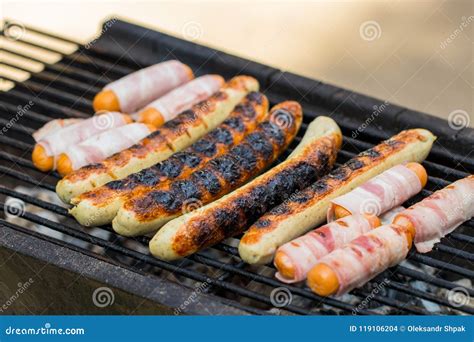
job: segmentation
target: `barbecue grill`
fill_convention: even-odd
[[[1,61],[2,67],[31,74],[27,80],[21,81],[1,71],[3,82],[13,85],[10,90],[0,92],[0,144],[0,202],[0,299],[9,303],[6,313],[65,314],[78,313],[181,314],[474,314],[474,308],[468,297],[474,297],[474,290],[470,282],[474,277],[474,220],[467,222],[439,243],[432,252],[422,255],[412,251],[406,262],[383,273],[366,285],[341,298],[324,298],[316,295],[303,285],[285,285],[274,279],[274,266],[268,265],[255,267],[245,264],[237,254],[238,236],[178,262],[166,262],[153,258],[147,251],[149,237],[125,238],[114,233],[110,226],[86,228],[79,225],[48,191],[53,191],[60,176],[55,172],[43,173],[36,170],[29,159],[34,142],[30,134],[51,119],[67,117],[87,117],[93,114],[91,98],[107,83],[136,70],[167,59],[178,59],[191,66],[197,75],[216,73],[228,78],[240,73],[255,76],[272,104],[287,99],[298,100],[304,107],[304,123],[292,148],[297,144],[310,121],[316,116],[327,115],[335,119],[343,131],[344,142],[337,161],[338,165],[403,129],[417,127],[428,128],[439,137],[424,165],[430,175],[427,187],[407,204],[411,204],[454,181],[474,172],[474,130],[470,128],[457,129],[444,120],[228,54],[117,19],[105,21],[101,36],[85,45],[39,29],[5,20],[2,39],[13,40],[1,50],[3,54],[17,57],[26,62],[44,66],[39,73],[21,63]],[[30,277],[33,282],[17,300],[11,300],[12,293]],[[92,298],[100,289],[106,289],[110,299],[106,307]],[[60,55],[59,62],[48,63],[31,50]],[[60,44],[77,47],[73,53],[65,53]],[[24,35],[11,37],[11,29],[19,29]],[[465,300],[453,300],[460,293]],[[279,161],[290,153],[290,149]]]

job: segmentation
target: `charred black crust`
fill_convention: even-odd
[[[148,186],[154,186],[161,182],[164,178],[174,179],[182,174],[184,167],[193,168],[197,167],[202,163],[204,158],[208,159],[214,157],[217,153],[219,143],[230,147],[234,142],[234,132],[243,133],[246,129],[246,124],[251,118],[255,116],[255,109],[246,108],[247,119],[244,123],[244,118],[239,115],[242,113],[235,113],[210,133],[196,142],[184,151],[178,152],[167,159],[148,168],[131,175],[120,181],[113,181],[106,184],[106,187],[113,190],[131,190],[141,185]],[[203,183],[213,194],[220,189],[220,185],[213,180],[208,180]],[[191,109],[179,115],[185,121],[196,116]],[[263,98],[263,94],[257,93],[247,97],[253,101],[261,103]],[[169,129],[174,129],[178,127],[177,120],[171,120],[162,127]],[[155,137],[161,136],[164,130],[158,130],[153,133]],[[100,168],[102,164],[93,164],[86,167],[92,169],[96,167]],[[142,145],[135,145],[130,149],[141,149]],[[252,115],[248,114],[253,111]]]
[[[260,130],[250,134],[246,137],[246,141],[254,150],[256,152],[264,158],[264,160],[269,160],[273,155],[273,146],[271,143]]]
[[[262,127],[264,135],[278,146],[280,146],[284,145],[285,141],[285,134],[280,127],[272,122],[267,121],[267,122],[262,123],[261,127]]]
[[[241,176],[241,172],[240,168],[237,164],[235,159],[230,156],[226,155],[212,160],[209,163],[209,168],[214,171],[218,174],[228,182],[232,184],[236,182]]]
[[[218,194],[221,190],[221,185],[218,177],[211,172],[209,172],[206,170],[198,170],[191,175],[191,179],[202,186],[208,192],[213,195]]]
[[[260,105],[263,103],[263,94],[259,92],[253,91],[246,96],[247,99]]]
[[[239,160],[240,166],[243,170],[247,172],[251,172],[256,166],[258,161],[258,156],[256,152],[252,148],[249,144],[240,144],[232,149],[232,154]]]
[[[243,132],[245,128],[244,125],[243,121],[241,117],[231,117],[224,121],[223,125],[228,127],[233,130],[240,132]]]
[[[216,143],[227,145],[232,145],[234,142],[234,137],[232,131],[227,128],[223,127],[218,127],[209,133],[209,139],[213,139]],[[243,123],[242,122],[241,131],[242,133],[245,129],[245,127]]]
[[[192,145],[193,151],[194,151],[207,157],[213,157],[217,152],[217,147],[215,141],[213,141],[209,139],[200,139]]]
[[[239,115],[248,118],[254,118],[256,115],[255,106],[251,103],[244,102],[239,104],[235,107],[234,112]]]
[[[194,199],[206,202],[211,198],[233,189],[258,173],[272,161],[281,152],[289,139],[291,133],[284,133],[280,127],[268,122],[264,122],[259,125],[256,131],[248,135],[241,144],[233,148],[226,154],[212,159],[200,170],[194,172],[185,180],[173,181],[167,191],[161,191],[167,194],[167,198],[173,198],[175,201],[167,200],[162,203],[157,203],[160,208],[168,213],[176,212],[186,200]],[[224,222],[236,222],[228,218],[235,213],[228,213],[225,219],[221,217],[215,218],[222,222],[221,226],[227,233],[235,229]],[[279,178],[280,183],[288,182],[288,177],[297,187],[302,181],[297,177],[289,173],[284,177]],[[268,209],[268,205],[263,205],[252,214],[252,206],[248,210],[249,218],[258,218],[257,214],[261,215]],[[207,141],[202,141],[202,148],[193,145],[193,149],[201,153],[207,150],[211,143]],[[254,202],[265,194],[264,187],[262,192],[253,194]],[[307,170],[307,164],[298,166]],[[282,196],[278,190],[273,196]],[[273,204],[276,200],[272,200],[267,203]],[[284,189],[281,185],[278,189]],[[234,214],[239,216],[238,212]]]

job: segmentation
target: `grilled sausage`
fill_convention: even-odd
[[[380,226],[380,219],[376,216],[368,214],[359,215],[359,214],[346,216],[331,222],[307,233],[279,247],[276,252],[275,256],[274,263],[278,271],[274,276],[281,281],[287,283],[292,283],[301,281],[305,279],[308,272],[317,264],[320,259],[334,250],[342,247],[354,239],[376,227]]]
[[[131,122],[131,120],[128,116],[114,112],[108,112],[108,113],[90,118],[57,130],[57,131],[46,136],[35,145],[32,155],[33,164],[41,171],[48,171],[54,169],[56,165],[57,157],[62,153],[70,146],[81,142],[93,136],[101,133],[113,128],[119,127]]]
[[[297,193],[288,200],[261,217],[247,232],[240,241],[239,252],[243,260],[251,264],[258,264],[270,262],[277,248],[283,244],[303,234],[312,228],[324,222],[329,205],[330,200],[347,192],[395,165],[406,162],[415,161],[420,162],[426,158],[435,139],[431,132],[423,129],[414,129],[403,131],[390,139],[360,154],[326,176],[305,189]]]
[[[474,216],[474,174],[455,182],[442,189],[435,192],[420,202],[415,204],[397,215],[394,219],[393,223],[397,224],[416,231],[415,236],[415,245],[418,252],[425,253],[431,251],[435,243],[439,242],[441,238],[450,233],[462,223],[470,219]]]
[[[353,190],[332,200],[329,208],[327,217],[329,221],[349,215],[366,213],[378,216],[395,207],[400,205],[407,200],[419,192],[426,185],[428,177],[426,171],[422,165],[418,163],[409,163],[406,165],[397,165],[370,180]]]
[[[95,111],[119,111],[125,113],[132,113],[177,87],[185,83],[194,78],[192,70],[186,65],[176,60],[172,60],[159,63],[132,73],[109,84],[100,92],[96,95],[93,101],[93,106]]]
[[[411,247],[414,233],[414,231],[397,225],[392,224],[383,226],[368,232],[355,239],[341,249],[337,249],[321,259],[309,272],[307,282],[310,288],[316,293],[322,296],[337,295],[342,295],[357,287],[361,286],[374,277],[388,268],[396,265],[405,259]]]
[[[297,190],[305,187],[317,178],[327,173],[335,163],[337,152],[341,144],[342,136],[339,127],[332,119],[325,117],[319,117],[310,124],[302,140],[290,156],[282,163],[242,187],[214,202],[192,212],[179,217],[168,223],[160,230],[150,242],[150,250],[153,255],[161,259],[172,260],[186,256],[206,247],[215,244],[223,239],[243,232],[249,225],[270,208],[280,203]]]
[[[183,111],[189,109],[195,104],[204,100],[219,90],[224,83],[224,79],[218,75],[206,75],[197,78],[173,90],[149,104],[137,113],[131,116],[137,121],[147,123],[157,127],[162,126],[165,122],[170,120]]]
[[[149,124],[139,123],[131,123],[124,126],[114,128],[93,136],[77,144],[69,146],[64,153],[59,155],[57,163],[57,170],[62,176],[66,175],[75,170],[86,165],[100,162],[111,155],[127,148],[133,145],[155,130],[155,127]]]
[[[57,194],[64,202],[69,203],[72,198],[110,181],[123,178],[131,174],[153,165],[167,158],[174,153],[186,148],[225,120],[236,104],[248,93],[252,91],[257,91],[259,86],[257,80],[248,76],[237,76],[225,84],[222,89],[206,100],[195,105],[189,110],[183,112],[175,118],[171,120],[137,144],[104,160],[103,162],[86,166],[71,173],[58,182],[56,189]]]
[[[158,186],[148,193],[128,199],[119,210],[113,222],[113,229],[120,234],[128,236],[144,234],[155,231],[167,222],[176,217],[214,200],[242,185],[268,167],[287,147],[296,135],[302,121],[302,112],[301,107],[297,102],[287,101],[274,106],[270,111],[269,119],[259,124],[255,131],[246,136],[240,144],[232,148],[227,154],[213,159],[202,169],[191,174],[187,179],[179,180]]]
[[[183,151],[175,153],[167,159],[151,167],[130,175],[122,180],[113,181],[83,194],[73,199],[72,204],[77,205],[69,211],[82,225],[90,226],[101,225],[111,222],[125,199],[130,197],[139,196],[169,179],[173,180],[187,178],[192,172],[200,169],[211,159],[227,153],[231,147],[241,142],[248,133],[254,130],[259,123],[267,117],[269,102],[264,94],[256,92],[251,92],[237,105],[227,119],[215,129]]]

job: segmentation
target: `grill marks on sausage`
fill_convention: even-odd
[[[73,182],[87,178],[90,174],[95,173],[111,171],[115,168],[124,166],[133,158],[141,159],[146,157],[148,153],[159,150],[168,149],[174,150],[171,141],[184,134],[190,135],[188,129],[205,123],[204,118],[215,110],[217,104],[227,100],[228,94],[222,91],[218,91],[207,99],[195,105],[190,109],[183,112],[173,119],[168,121],[157,130],[150,134],[137,144],[127,149],[110,156],[93,168],[84,167],[66,176],[66,178]],[[253,96],[258,98],[258,95]]]
[[[251,92],[246,97],[243,102],[237,105],[229,117],[218,127],[184,151],[176,153],[167,159],[151,167],[131,175],[122,180],[108,183],[104,185],[110,189],[129,191],[143,185],[148,187],[154,186],[167,179],[174,179],[182,175],[184,170],[196,168],[217,155],[220,149],[226,146],[231,146],[240,140],[245,133],[257,124],[253,121],[257,119],[257,112],[262,113],[262,108],[256,106],[261,106],[264,101],[263,94],[256,92]],[[193,116],[192,111],[182,112],[184,120],[188,119]],[[164,125],[169,128],[175,126],[174,124]]]
[[[284,150],[295,136],[301,120],[301,115],[296,119],[293,113],[289,113],[293,118],[293,124],[286,127],[280,127],[273,122],[267,121],[260,123],[255,131],[244,138],[243,142],[230,150],[227,154],[214,158],[203,168],[198,172],[192,173],[188,178],[186,190],[175,186],[174,182],[163,186],[171,197],[176,201],[172,203],[156,203],[152,207],[143,205],[146,194],[140,198],[132,199],[124,204],[125,208],[133,210],[138,220],[150,217],[148,213],[153,212],[152,216],[157,217],[168,214],[176,214],[179,209],[174,206],[175,203],[184,203],[188,200],[200,201],[203,205],[219,197],[241,185],[251,178],[259,173],[272,163]],[[219,220],[225,222],[223,217],[229,214],[219,216]]]
[[[189,250],[203,248],[218,242],[224,238],[230,237],[242,232],[256,220],[259,228],[264,228],[271,225],[271,220],[259,220],[257,219],[271,208],[294,197],[296,191],[304,188],[329,171],[335,162],[337,154],[336,137],[327,137],[321,139],[304,153],[300,158],[296,159],[271,177],[263,177],[260,183],[248,188],[238,196],[232,197],[222,205],[210,208],[197,217],[189,221],[187,225],[192,232],[185,237],[178,236],[172,248],[183,255]]]

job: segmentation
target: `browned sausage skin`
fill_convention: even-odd
[[[296,135],[302,120],[302,108],[297,102],[288,101],[271,108],[269,119],[259,124],[255,131],[246,136],[243,142],[233,148],[226,154],[211,160],[205,167],[191,174],[187,179],[163,184],[140,196],[135,196],[124,203],[113,222],[113,227],[118,233],[126,235],[136,235],[154,231],[173,218],[193,209],[197,206],[203,205],[212,201],[233,190],[264,170],[284,151]]]
[[[286,199],[294,191],[305,187],[317,178],[327,173],[335,162],[337,152],[341,144],[341,133],[339,127],[332,119],[325,117],[318,117],[309,126],[302,140],[291,155],[283,162],[235,191],[197,210],[175,219],[164,226],[155,236],[150,243],[150,250],[156,257],[167,260],[173,260],[193,253],[197,251],[243,231],[262,214],[270,208]]]
[[[83,194],[70,201],[77,206],[70,211],[80,224],[93,226],[106,224],[112,221],[124,200],[142,195],[165,181],[185,178],[195,171],[200,169],[210,160],[226,153],[235,145],[241,142],[249,133],[253,131],[261,121],[268,117],[268,110],[269,102],[264,94],[256,92],[250,92],[234,109],[227,119],[215,129],[186,149],[173,155],[167,159],[153,166],[132,174],[121,180],[113,181]]]
[[[429,131],[421,129],[413,129],[404,131],[374,147],[360,154],[307,188],[293,195],[289,200],[274,208],[262,217],[249,229],[241,240],[239,247],[240,256],[248,263],[266,263],[272,260],[276,248],[302,234],[325,221],[330,200],[349,191],[375,176],[397,164],[413,161],[421,162],[428,154],[435,138]]]

